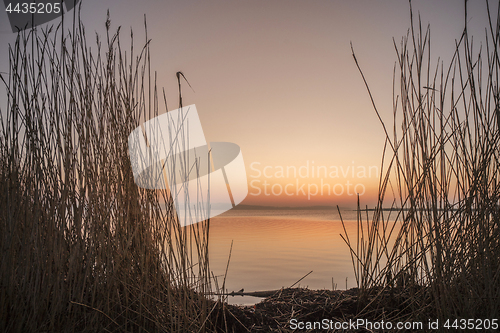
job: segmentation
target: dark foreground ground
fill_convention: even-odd
[[[388,325],[395,325],[399,322],[412,321],[418,321],[417,317],[424,318],[427,311],[420,301],[423,291],[418,289],[408,290],[393,288],[389,290],[375,289],[361,294],[357,288],[345,291],[315,290],[297,288],[279,290],[259,303],[253,306],[238,306],[219,303],[219,308],[212,318],[223,331],[228,332],[355,332],[376,332],[389,331],[394,332],[399,331],[394,327],[387,331]],[[363,319],[367,325],[354,326]],[[421,321],[425,328],[428,324],[428,320]],[[433,315],[429,311],[428,315]],[[406,331],[416,331],[411,329]]]

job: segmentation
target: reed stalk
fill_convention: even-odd
[[[485,31],[485,37],[479,50],[468,32],[467,21],[467,2],[465,2],[465,23],[463,33],[456,41],[456,48],[451,62],[446,65],[439,59],[435,63],[431,53],[431,35],[429,27],[423,29],[420,21],[414,22],[410,1],[411,27],[399,44],[394,42],[397,59],[394,71],[393,123],[392,132],[373,103],[386,135],[377,206],[371,215],[358,205],[358,240],[344,236],[351,250],[358,286],[364,291],[397,289],[412,295],[413,302],[409,305],[415,317],[448,319],[452,318],[498,318],[500,306],[500,212],[500,98],[499,91],[500,11],[494,18],[487,3],[489,21]],[[371,92],[353,50],[353,56],[371,97]]]
[[[18,33],[15,43],[9,46],[9,73],[1,77],[6,89],[6,99],[1,106],[0,121],[0,291],[0,332],[196,332],[215,331],[209,316],[216,306],[206,296],[212,292],[208,261],[208,244],[209,222],[205,221],[189,227],[180,227],[171,198],[166,191],[140,189],[134,182],[128,151],[128,135],[141,123],[166,111],[166,100],[162,109],[156,85],[156,76],[150,70],[150,51],[146,28],[146,41],[137,53],[131,31],[129,52],[122,51],[119,28],[113,33],[108,12],[107,31],[104,41],[98,35],[94,43],[87,43],[85,28],[78,15],[67,17],[56,27],[29,29]]]

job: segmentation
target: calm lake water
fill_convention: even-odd
[[[226,281],[227,292],[237,291],[243,288],[246,292],[278,289],[282,287],[289,287],[309,272],[314,271],[295,286],[313,289],[332,289],[332,278],[338,289],[346,289],[346,280],[348,289],[356,286],[349,249],[340,236],[344,232],[337,211],[331,210],[231,210],[211,220],[210,229],[209,252],[211,269],[222,283],[228,260],[232,241],[233,245]],[[348,233],[354,237],[356,232],[355,212],[342,212]],[[260,301],[260,298],[236,296],[228,298],[231,304],[252,304]]]

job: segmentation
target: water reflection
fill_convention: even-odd
[[[312,273],[296,285],[313,289],[332,289],[332,278],[338,289],[346,289],[346,278],[348,288],[355,287],[355,282],[350,253],[348,248],[340,236],[343,231],[342,224],[333,210],[317,211],[282,210],[272,211],[233,210],[211,220],[209,250],[211,269],[218,278],[220,284],[222,284],[232,240],[233,246],[226,282],[226,289],[230,292],[239,290],[243,288],[247,291],[274,290],[283,287],[289,287],[302,277],[312,270]],[[229,297],[229,302],[238,304],[255,303],[255,297]],[[354,236],[357,224],[352,219],[346,222],[347,231]]]

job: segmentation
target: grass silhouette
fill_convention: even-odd
[[[476,53],[466,23],[462,34],[456,42],[456,49],[451,63],[447,66],[438,60],[437,65],[432,65],[430,46],[430,28],[423,29],[420,21],[415,24],[412,13],[411,28],[399,45],[394,41],[397,57],[394,73],[393,126],[392,133],[382,119],[372,97],[372,102],[386,135],[383,164],[384,171],[381,175],[378,202],[372,216],[358,204],[358,232],[356,239],[344,238],[350,247],[357,280],[362,292],[371,293],[375,290],[381,294],[392,288],[397,288],[412,296],[406,305],[414,318],[437,318],[445,320],[459,318],[498,318],[500,306],[500,266],[497,259],[500,255],[500,98],[498,93],[500,22],[500,15],[493,19],[487,2],[489,25],[481,49]],[[353,50],[353,56],[371,97],[369,86]],[[467,22],[467,3],[465,2],[465,22]]]
[[[88,44],[84,27],[76,11],[73,20],[66,18],[56,27],[20,31],[14,44],[9,47],[9,73],[1,78],[6,88],[7,104],[1,113],[0,166],[0,330],[4,332],[160,332],[211,331],[215,329],[209,316],[217,313],[216,304],[205,296],[212,292],[208,258],[208,220],[186,228],[179,227],[171,196],[166,191],[140,189],[134,182],[128,151],[128,135],[141,123],[161,113],[156,83],[150,69],[150,53],[146,27],[146,42],[136,54],[132,32],[129,52],[123,52],[120,43],[120,29],[112,33],[108,12],[107,31],[104,41],[97,35],[95,46]]]

